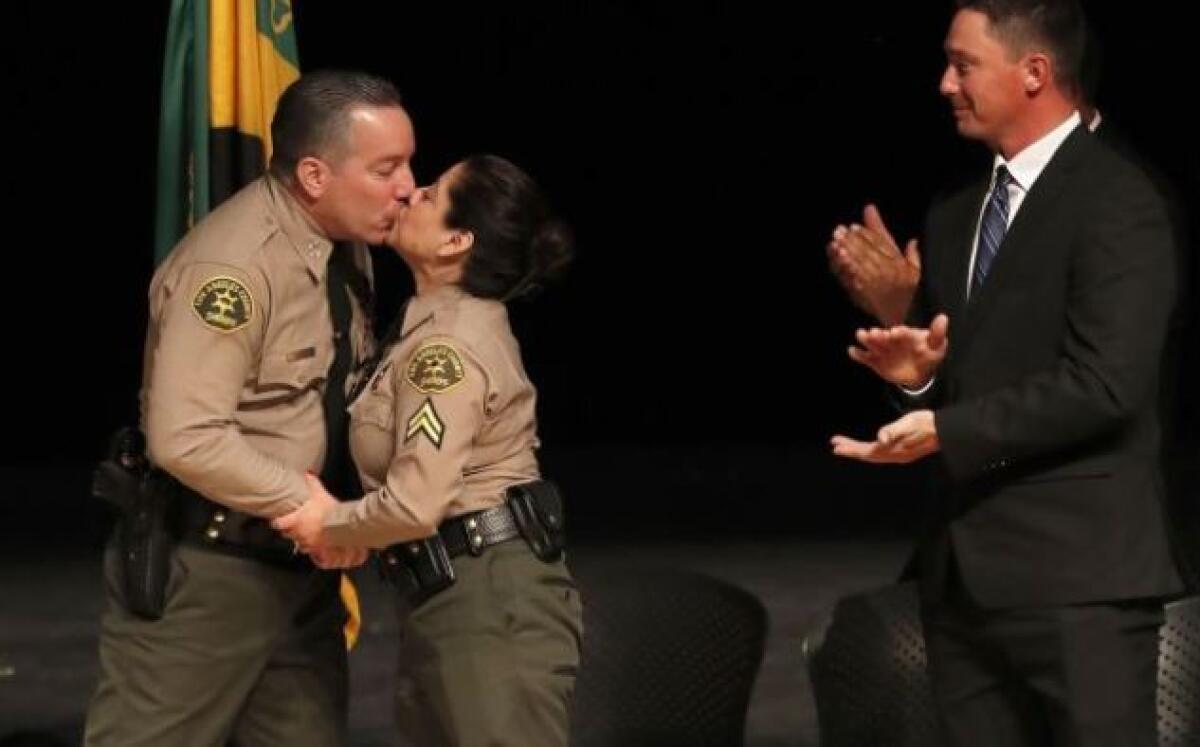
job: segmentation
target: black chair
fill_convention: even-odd
[[[677,570],[632,568],[618,572],[578,576],[585,609],[583,655],[575,692],[571,743],[579,747],[669,747],[675,745],[726,747],[743,743],[748,700],[763,656],[767,623],[766,612],[759,600],[740,588],[701,574]]]
[[[838,602],[831,616],[804,640],[804,651],[817,706],[821,745],[827,747],[942,745],[926,672],[926,661],[915,584],[907,583],[846,597]],[[1161,637],[1158,672],[1158,723],[1160,747],[1195,747],[1200,744],[1200,597],[1193,597],[1167,604]]]
[[[804,642],[804,653],[816,702],[821,746],[826,747],[892,746],[897,747],[933,747],[942,743],[926,670],[925,650],[914,583],[907,583],[846,597],[838,602],[831,614]]]
[[[1158,674],[1158,718],[1160,747],[1193,747],[1200,744],[1200,597],[1191,597],[1166,605],[1166,620],[1160,642]]]

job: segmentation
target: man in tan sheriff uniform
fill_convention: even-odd
[[[345,742],[347,673],[338,573],[316,569],[266,523],[307,501],[306,470],[332,479],[330,458],[345,454],[344,437],[327,424],[343,414],[346,372],[373,351],[366,315],[370,261],[361,243],[381,243],[414,184],[409,162],[415,146],[412,127],[394,88],[385,81],[356,73],[319,73],[303,76],[282,94],[272,125],[273,152],[269,175],[244,188],[192,229],[158,270],[152,282],[142,397],[142,418],[150,460],[180,483],[181,527],[167,582],[165,608],[160,619],[144,619],[126,608],[116,572],[115,542],[105,554],[107,605],[100,624],[100,679],[89,710],[85,739],[87,745],[335,745]],[[331,547],[314,554],[321,567],[336,568],[362,563],[365,552]]]

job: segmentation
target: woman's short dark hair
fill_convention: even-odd
[[[523,296],[540,289],[545,282],[558,276],[570,261],[573,247],[572,233],[566,225],[552,215],[543,193],[531,177],[508,160],[492,155],[477,155],[463,160],[449,190],[450,205],[446,217],[447,227],[472,232],[474,242],[465,264],[461,285],[469,293],[478,297],[508,300]]]

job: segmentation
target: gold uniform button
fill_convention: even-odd
[[[210,527],[206,532],[207,538],[211,540],[216,540],[219,536],[219,530],[215,527]]]

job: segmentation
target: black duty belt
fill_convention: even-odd
[[[490,547],[519,538],[526,542],[536,557],[546,562],[555,562],[563,555],[561,499],[554,484],[543,480],[510,487],[506,492],[506,503],[489,509],[463,514],[443,521],[435,535],[389,546],[377,554],[377,567],[382,577],[398,589],[403,599],[414,609],[455,583],[456,575],[451,559],[463,555],[480,556]]]
[[[488,547],[520,537],[520,531],[509,507],[503,504],[490,509],[460,515],[444,521],[439,527],[438,531],[445,544],[447,553],[451,558],[467,554],[478,556]]]
[[[299,570],[311,570],[315,567],[307,555],[296,552],[293,543],[271,527],[268,520],[233,510],[211,501],[187,487],[177,482],[181,517],[181,541],[189,545],[212,551],[251,559],[277,566]]]

